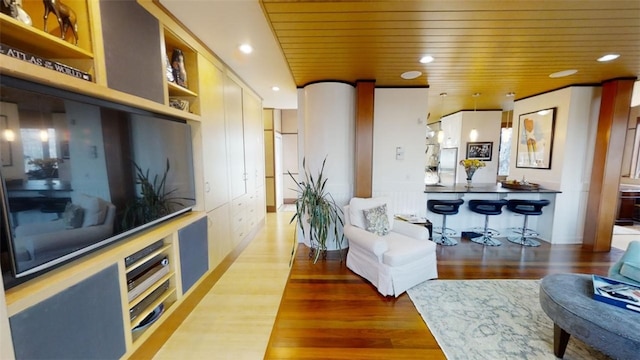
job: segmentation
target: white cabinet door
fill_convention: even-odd
[[[247,176],[245,168],[245,151],[244,136],[243,113],[243,92],[242,87],[227,75],[224,85],[224,97],[225,117],[227,129],[227,143],[229,167],[229,177],[231,194],[231,198],[234,199],[246,194],[246,180]]]
[[[247,192],[253,194],[256,188],[264,183],[264,144],[263,139],[264,135],[262,115],[262,105],[261,100],[248,92],[245,92],[243,98],[244,131],[245,153],[245,163],[247,175]]]
[[[200,88],[200,93],[203,100],[201,104],[202,119],[202,144],[203,152],[202,157],[204,176],[205,211],[210,211],[229,201],[229,184],[227,150],[227,144],[225,124],[224,85],[223,72],[211,63],[203,59],[200,64],[201,79]]]

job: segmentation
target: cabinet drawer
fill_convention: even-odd
[[[232,214],[236,214],[246,209],[248,201],[248,196],[244,195],[232,200]]]

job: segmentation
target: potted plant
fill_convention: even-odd
[[[156,174],[151,180],[148,168],[145,173],[135,161],[132,161],[136,171],[136,182],[140,187],[140,195],[128,203],[124,211],[121,227],[126,230],[162,217],[171,213],[174,205],[182,205],[179,200],[188,200],[183,198],[174,197],[173,194],[177,189],[166,190],[166,185],[167,178],[170,168],[169,159],[167,158],[165,170],[161,178]]]
[[[306,166],[306,160],[303,159],[304,180],[298,181],[289,171],[289,176],[293,179],[297,186],[294,190],[299,194],[295,202],[296,208],[295,213],[291,219],[290,223],[297,220],[298,225],[302,233],[309,236],[310,248],[310,256],[315,264],[321,255],[326,259],[327,245],[327,241],[330,234],[333,234],[336,248],[340,249],[344,240],[344,235],[339,232],[339,227],[344,225],[342,209],[325,189],[327,181],[323,174],[326,161],[326,156],[317,177],[310,174]],[[294,237],[294,245],[292,251],[292,259],[295,252],[297,242]]]

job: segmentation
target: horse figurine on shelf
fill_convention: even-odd
[[[77,18],[75,12],[71,8],[64,4],[59,0],[43,0],[44,6],[44,31],[47,32],[47,21],[48,17],[51,12],[57,17],[61,33],[60,37],[63,41],[68,30],[71,29],[75,40],[75,46],[78,42]]]

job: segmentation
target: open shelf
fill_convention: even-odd
[[[170,82],[165,73],[165,81],[166,79],[169,100],[176,99],[189,102],[188,112],[200,115],[198,99],[198,54],[185,42],[168,29],[164,27],[164,46],[166,57],[169,62],[168,66],[171,66],[172,56],[174,49],[178,49],[182,51],[184,61],[184,65],[186,73],[186,87],[179,85],[175,82]]]

